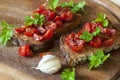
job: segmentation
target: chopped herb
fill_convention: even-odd
[[[90,61],[89,66],[90,71],[92,68],[97,68],[98,67],[106,61],[110,56],[110,54],[105,55],[103,51],[104,50],[99,49],[95,51],[97,52],[96,53],[90,56],[88,59]]]
[[[106,15],[104,14],[98,14],[98,17],[94,20],[91,22],[101,22],[104,27],[107,27],[109,23],[110,22],[106,19]]]
[[[93,36],[97,36],[100,32],[100,28],[98,27],[96,27],[96,30],[92,33],[87,32],[89,31],[84,31],[80,37],[82,39],[86,41],[87,42],[91,41],[93,38]]]
[[[58,5],[59,0],[50,0],[49,3],[49,8],[55,11],[55,10]]]
[[[82,39],[86,41],[87,42],[89,42],[91,39],[92,41],[93,35],[87,31],[84,31],[80,37]]]
[[[70,0],[70,2],[65,2],[60,5],[63,7],[74,7],[74,3],[73,0]]]
[[[74,0],[70,0],[70,2],[65,2],[60,5],[63,7],[70,7],[72,12],[76,13],[76,12],[80,11],[84,11],[85,1],[80,2],[76,4],[72,1]]]
[[[99,27],[96,27],[96,30],[92,33],[94,37],[95,36],[98,35],[100,32],[101,31]]]
[[[12,31],[14,27],[13,25],[10,25],[4,21],[2,21],[1,24],[2,28],[2,32],[0,34],[0,42],[2,45],[6,45],[7,41],[11,39],[12,35],[12,32],[14,31]]]
[[[33,24],[37,25],[42,26],[45,21],[45,19],[44,15],[40,14],[42,15],[40,15],[37,13],[32,16],[34,17],[27,16],[25,19],[25,25],[28,26]]]
[[[72,68],[72,70],[68,69],[66,69],[62,72],[61,76],[62,80],[75,80],[75,68]]]
[[[84,11],[85,1],[83,1],[79,3],[74,5],[74,7],[70,10],[75,13],[79,11]]]

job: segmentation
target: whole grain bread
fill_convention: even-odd
[[[52,48],[53,45],[55,40],[59,38],[61,35],[62,34],[63,34],[72,30],[78,27],[81,21],[82,16],[80,15],[82,14],[75,13],[73,17],[73,20],[69,22],[65,22],[62,27],[60,27],[56,29],[52,38],[48,40],[40,41],[35,41],[33,38],[25,36],[26,35],[20,34],[14,34],[13,39],[14,44],[18,43],[16,44],[18,45],[19,44],[20,45],[29,44],[31,48],[34,52],[38,52],[50,50],[48,49]]]
[[[119,48],[120,48],[120,30],[117,30],[116,28],[116,34],[114,36],[110,36],[110,38],[114,39],[115,41],[113,45],[109,47],[105,47],[103,46],[99,48],[90,47],[89,45],[86,45],[82,51],[83,52],[78,53],[71,50],[65,43],[65,39],[67,35],[61,36],[60,41],[60,47],[61,55],[60,55],[62,59],[63,61],[64,59],[64,64],[67,65],[74,66],[79,63],[85,62],[88,58],[88,57],[96,52],[96,49],[102,49],[105,53],[109,52],[113,50],[115,50]]]

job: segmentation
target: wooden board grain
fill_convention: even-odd
[[[18,54],[17,49],[18,51],[18,46],[13,46],[11,45],[7,47],[0,46],[0,62],[3,69],[1,67],[0,72],[1,70],[0,74],[1,74],[4,76],[8,76],[8,80],[26,80],[24,79],[31,80],[60,80],[60,75],[61,71],[53,75],[44,74],[34,69],[29,69],[32,67],[37,66],[38,62],[39,62],[40,58],[38,54],[35,54],[35,56],[31,58],[20,57]],[[0,0],[0,21],[5,20],[10,23],[18,26],[23,25],[24,19],[24,17],[31,14],[33,10],[37,8],[40,4],[44,3],[44,1],[42,0],[4,0]],[[81,65],[76,66],[76,80],[111,80],[109,79],[115,80],[118,76],[118,74],[120,70],[120,50],[116,50],[118,51],[112,51],[111,54],[111,58],[110,58],[100,67],[91,71],[88,70],[88,62],[84,63]],[[84,23],[90,21],[94,19],[98,13],[103,13],[107,15],[114,27],[120,27],[120,22],[106,9],[100,5],[91,0],[86,0],[86,4],[87,3],[85,8],[87,12],[86,13],[82,13],[83,17],[80,27],[74,31],[78,31]],[[59,41],[56,41],[54,46],[50,51],[57,55],[60,54],[59,49]],[[0,80],[2,80],[5,78],[0,77]],[[64,1],[69,1],[67,0],[61,0],[61,2]],[[2,72],[4,73],[6,74],[2,74]],[[16,77],[18,78],[15,78]],[[29,78],[30,77],[32,78]]]

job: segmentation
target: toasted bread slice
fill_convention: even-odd
[[[84,62],[88,59],[89,56],[95,53],[96,49],[101,49],[106,53],[112,51],[110,50],[115,50],[119,48],[120,48],[120,30],[116,30],[116,34],[114,36],[110,36],[110,38],[114,39],[115,41],[113,45],[109,47],[103,47],[103,46],[99,48],[90,47],[89,45],[86,45],[82,51],[82,52],[77,53],[77,52],[72,51],[65,43],[65,39],[67,35],[62,36],[60,40],[60,44],[61,58],[64,60],[65,64],[72,66],[74,66],[79,63]]]
[[[61,35],[62,34],[63,34],[70,31],[79,26],[79,25],[81,21],[82,16],[79,14],[75,13],[72,21],[68,22],[65,22],[62,27],[60,27],[56,29],[52,38],[48,40],[40,41],[35,41],[33,38],[25,36],[26,35],[20,34],[14,34],[14,38],[13,36],[14,42],[15,40],[18,44],[19,42],[19,45],[29,44],[31,48],[34,52],[38,52],[45,51],[49,50],[53,45],[55,40],[59,38]]]

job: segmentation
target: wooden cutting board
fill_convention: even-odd
[[[10,44],[6,47],[0,46],[0,80],[60,80],[60,74],[62,70],[57,73],[53,75],[50,75],[42,73],[41,72],[34,69],[29,69],[32,67],[37,66],[38,63],[40,59],[39,55],[36,53],[34,57],[30,58],[20,57],[18,54],[18,46],[14,46]],[[91,71],[88,70],[88,62],[84,63],[81,65],[76,66],[76,80],[116,80],[118,77],[120,73],[120,50],[116,50],[116,51],[109,52],[111,53],[111,58],[108,59],[103,65],[98,68]],[[4,20],[11,24],[13,24],[17,26],[19,26],[23,25],[24,19],[25,16],[29,15],[41,4],[45,2],[44,0],[5,0],[0,0],[0,21]],[[120,28],[120,23],[118,19],[112,14],[115,12],[111,13],[111,12],[100,5],[95,2],[99,2],[96,0],[86,0],[86,8],[85,6],[86,13],[82,13],[83,17],[80,27],[74,31],[78,31],[82,25],[86,22],[93,20],[97,15],[98,13],[102,13],[106,14],[113,25],[115,27],[116,27]],[[59,41],[56,41],[54,46],[50,51],[57,55],[60,54],[59,49]],[[64,1],[69,1],[67,0],[61,0],[61,2]],[[78,0],[74,0],[76,1]]]

